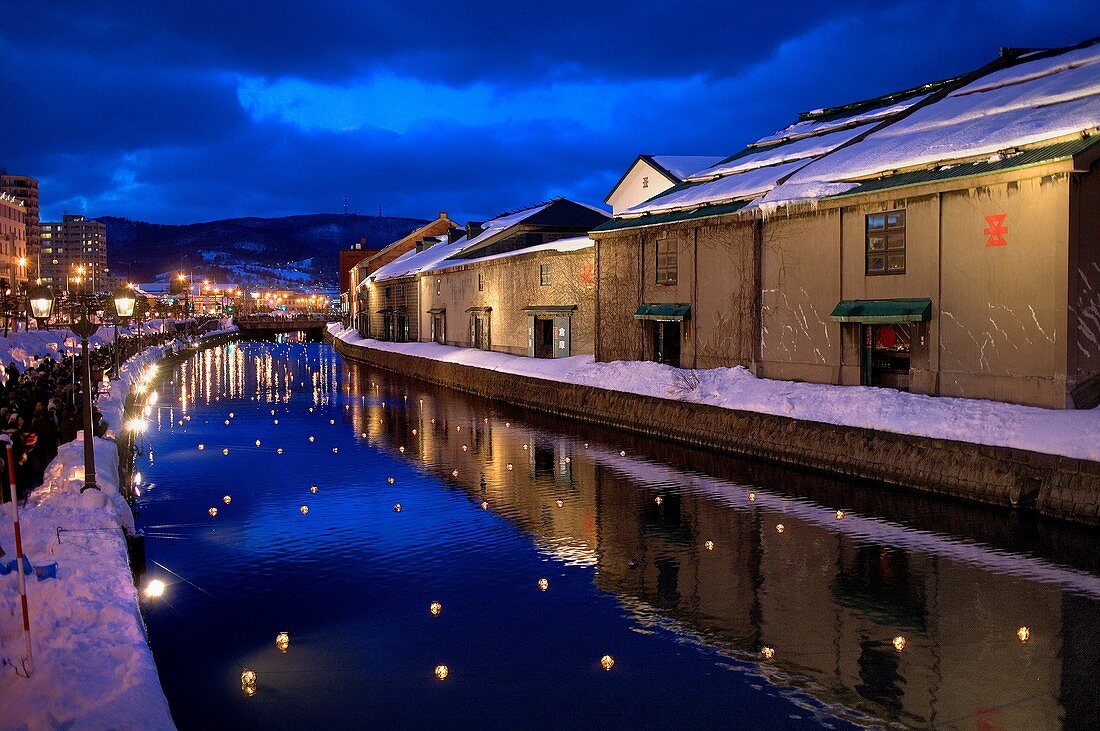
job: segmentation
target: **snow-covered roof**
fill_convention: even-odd
[[[434,268],[445,259],[477,246],[552,205],[553,201],[518,211],[498,216],[484,223],[482,231],[471,240],[464,236],[451,243],[444,241],[422,251],[410,251],[372,273],[369,279],[376,281],[414,275]]]
[[[702,205],[715,202],[755,197],[766,192],[776,185],[779,179],[795,171],[805,163],[804,159],[760,168],[724,176],[708,182],[696,183],[687,183],[673,188],[662,195],[623,211],[626,215],[656,212]]]
[[[679,181],[683,181],[697,172],[703,169],[719,163],[727,156],[698,156],[650,155],[648,158]]]
[[[858,142],[814,162],[794,175],[782,188],[767,196],[771,202],[791,201],[853,187],[850,181],[897,170],[991,155],[1006,149],[1041,143],[1100,128],[1100,43],[1048,57],[1029,60],[986,74]]]
[[[542,252],[550,251],[564,253],[580,250],[594,246],[595,241],[587,236],[581,236],[561,239],[546,243],[486,256],[450,261],[444,260],[423,271],[440,271],[463,265],[479,263]]]

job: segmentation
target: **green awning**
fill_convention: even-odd
[[[860,300],[850,300],[842,301],[835,307],[830,316],[833,321],[875,324],[901,323],[927,321],[931,319],[932,301],[926,298],[922,299]]]
[[[532,305],[523,308],[523,312],[530,315],[547,314],[567,315],[578,309],[578,305]]]
[[[634,318],[640,320],[673,321],[682,321],[690,318],[690,304],[641,304],[634,314]]]
[[[436,307],[434,308],[430,308],[427,312],[430,314],[445,314],[447,308],[443,307]]]

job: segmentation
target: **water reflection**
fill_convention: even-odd
[[[1092,573],[1096,539],[1078,531],[1068,543],[1070,557],[1081,557],[1086,570],[924,530],[860,511],[884,502],[880,488],[860,488],[768,469],[787,483],[816,482],[813,492],[835,500],[826,506],[760,485],[733,482],[698,469],[680,469],[635,455],[656,451],[651,444],[632,443],[620,451],[625,435],[608,434],[615,444],[599,443],[595,428],[557,424],[549,430],[537,419],[492,413],[494,406],[345,363],[351,426],[377,448],[397,451],[529,531],[544,551],[565,563],[594,565],[596,584],[617,595],[641,627],[663,626],[739,659],[760,659],[762,647],[775,654],[760,667],[778,686],[793,684],[831,705],[839,704],[872,717],[917,726],[997,728],[1051,728],[1085,726],[1095,717],[1100,627],[1100,580]],[[902,494],[897,501],[916,510],[915,522],[925,529],[946,515],[948,527],[989,514],[985,511]],[[1036,552],[1042,553],[1044,526],[1023,528]],[[1006,543],[1024,543],[1019,531],[1006,531]],[[1016,634],[1024,624],[1030,629],[1025,643]],[[384,398],[399,405],[383,409],[375,400]],[[992,532],[986,525],[978,530],[987,539]]]
[[[639,725],[778,726],[809,722],[991,728],[1084,728],[1097,715],[1100,639],[1100,541],[1090,532],[1007,513],[808,475],[595,427],[541,417],[343,361],[326,346],[244,343],[209,349],[181,365],[162,395],[164,417],[141,449],[167,456],[143,470],[154,484],[141,498],[151,558],[188,579],[169,588],[168,610],[149,613],[150,637],[177,722],[184,728],[219,722],[271,726],[297,726],[315,716],[327,725],[409,725],[409,704],[422,725],[551,726],[621,725],[640,700],[657,696]],[[245,667],[261,677],[249,690],[237,684]],[[212,504],[224,505],[215,519],[205,515]],[[287,648],[271,643],[287,631]]]

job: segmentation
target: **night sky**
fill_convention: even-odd
[[[40,178],[43,220],[58,219],[63,212],[122,216],[164,223],[182,223],[245,215],[341,212],[345,195],[353,212],[430,218],[443,209],[459,220],[483,218],[559,194],[598,204],[637,154],[732,154],[747,142],[784,126],[799,111],[864,98],[967,71],[993,58],[1000,46],[1042,47],[1071,44],[1100,33],[1100,2],[979,1],[957,3],[641,1],[631,3],[486,1],[296,2],[171,1],[103,2],[45,0],[5,5],[0,23],[0,169]]]

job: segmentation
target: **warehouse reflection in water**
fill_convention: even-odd
[[[545,552],[565,561],[595,566],[598,586],[617,595],[640,629],[663,626],[735,658],[759,662],[762,673],[778,686],[793,685],[829,704],[840,704],[875,717],[915,725],[1022,728],[1081,727],[1097,717],[1096,677],[1100,637],[1100,583],[1096,576],[1096,538],[1063,526],[1027,526],[1015,516],[872,487],[850,485],[574,424],[519,413],[348,362],[343,376],[350,426],[374,447],[397,453],[525,529]]]

